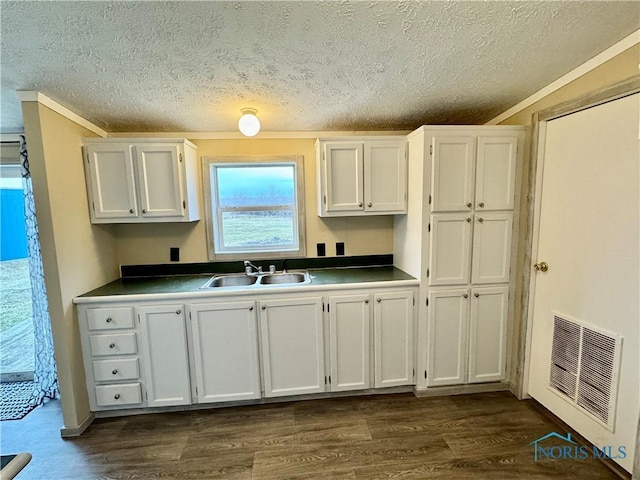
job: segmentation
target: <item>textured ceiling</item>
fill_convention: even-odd
[[[22,130],[21,113],[15,90],[38,90],[108,131],[235,131],[240,107],[257,107],[265,131],[412,129],[423,124],[475,124],[487,121],[640,28],[640,3],[620,1],[386,2],[0,2],[1,73],[1,132],[14,132]]]

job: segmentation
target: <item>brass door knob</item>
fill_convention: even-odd
[[[549,266],[548,265],[546,262],[540,262],[535,264],[534,264],[533,268],[535,269],[533,270],[545,272],[548,271]]]

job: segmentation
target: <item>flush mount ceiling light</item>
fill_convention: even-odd
[[[238,128],[242,134],[248,137],[252,137],[256,135],[260,130],[261,126],[260,122],[256,115],[257,115],[257,110],[252,108],[244,108],[240,110],[242,114],[238,122]]]

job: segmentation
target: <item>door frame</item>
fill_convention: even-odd
[[[529,196],[524,198],[527,220],[524,226],[524,258],[522,269],[521,309],[516,315],[522,320],[517,338],[517,365],[513,385],[516,396],[521,399],[528,398],[528,385],[534,301],[536,278],[530,267],[538,252],[540,217],[547,123],[552,120],[629,96],[640,93],[640,73],[627,79],[579,97],[533,113],[532,120],[531,149],[529,153],[528,176],[528,185],[524,192],[529,192]],[[640,141],[640,130],[638,136]]]

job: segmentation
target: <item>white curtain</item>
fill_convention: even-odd
[[[52,337],[50,319],[48,309],[47,298],[36,216],[32,181],[30,173],[26,142],[25,137],[20,135],[20,160],[22,172],[24,197],[25,197],[25,211],[30,277],[32,292],[31,298],[33,315],[35,355],[34,382],[34,388],[30,402],[33,407],[59,397],[59,392]]]

